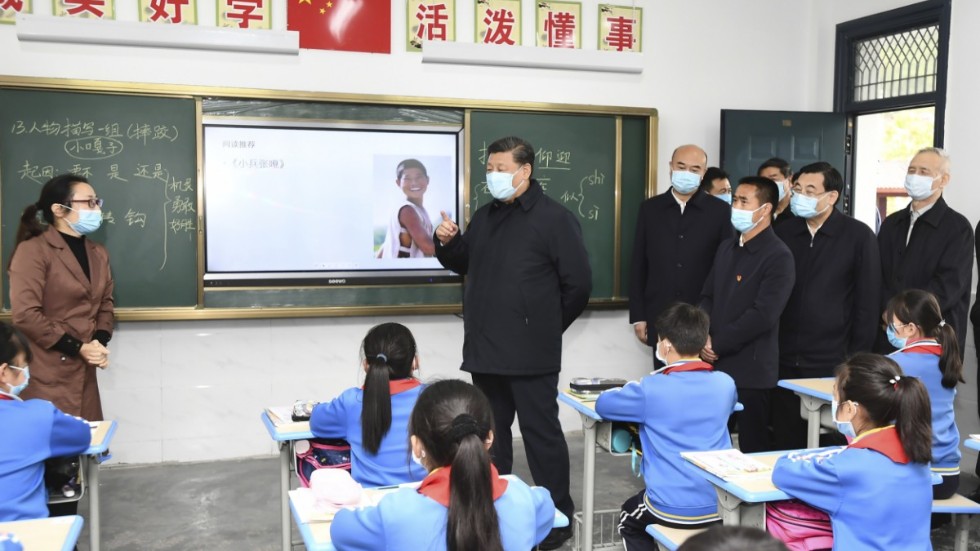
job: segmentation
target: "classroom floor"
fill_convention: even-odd
[[[235,550],[278,551],[280,539],[278,457],[212,463],[180,464],[113,468],[109,463],[102,469],[102,549],[109,551]],[[600,451],[596,458],[596,511],[618,509],[622,501],[642,489],[642,480],[631,476],[628,457],[615,457]],[[583,439],[581,432],[568,434],[571,464],[571,493],[581,508]],[[933,531],[934,551],[953,551],[951,526]],[[515,444],[515,473],[530,482],[522,444]],[[971,529],[970,550],[980,550],[980,518],[974,517]],[[971,474],[963,474],[960,493],[971,493],[979,481]],[[78,544],[79,551],[90,550],[87,523]],[[87,507],[83,499],[79,513],[87,517]],[[573,550],[571,539],[562,549]],[[301,541],[294,527],[294,541]],[[597,534],[597,543],[602,538],[610,534]],[[610,532],[612,525],[606,524],[605,531]],[[300,542],[293,549],[304,549]]]

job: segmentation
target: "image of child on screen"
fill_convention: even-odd
[[[387,226],[384,240],[377,254],[377,258],[411,258],[432,257],[434,253],[434,245],[432,240],[433,226],[431,219],[423,204],[424,195],[429,185],[429,177],[425,166],[416,159],[405,159],[397,164],[395,184],[404,195],[404,200],[392,214]]]

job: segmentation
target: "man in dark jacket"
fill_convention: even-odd
[[[778,193],[776,185],[771,179],[760,177],[741,178],[733,197],[732,224],[741,235],[723,242],[718,248],[712,270],[703,286],[701,307],[710,314],[711,322],[709,344],[702,353],[702,357],[733,378],[744,410],[737,415],[740,448],[744,453],[771,450],[768,434],[770,415],[770,394],[778,379],[778,346],[779,320],[794,285],[793,255],[771,228],[772,214],[777,205]]]
[[[950,181],[949,158],[945,151],[939,148],[925,148],[916,154],[909,165],[905,186],[912,200],[909,207],[888,216],[882,224],[878,237],[882,266],[882,291],[880,312],[884,312],[885,306],[892,297],[903,290],[916,288],[932,292],[938,300],[944,320],[955,329],[961,353],[965,350],[965,345],[972,276],[972,259],[974,247],[973,229],[965,217],[948,206],[941,194]],[[879,330],[876,351],[886,353],[895,349],[888,343],[883,330]]]
[[[443,266],[466,277],[464,296],[464,337],[462,370],[472,373],[473,383],[487,395],[494,411],[495,435],[490,452],[501,475],[512,472],[512,437],[510,429],[516,412],[534,482],[550,491],[557,508],[571,519],[575,508],[569,492],[569,461],[567,444],[558,418],[557,387],[561,366],[562,334],[586,307],[591,291],[591,270],[579,223],[571,212],[544,194],[538,182],[532,178],[534,151],[531,145],[518,137],[500,139],[488,146],[487,185],[495,200],[476,211],[464,235],[444,212],[442,222],[435,232],[436,256]],[[572,535],[569,528],[554,529],[538,548],[555,550]]]
[[[774,157],[763,162],[757,170],[757,176],[769,178],[777,184],[778,198],[776,210],[773,216],[773,224],[774,228],[790,220],[797,218],[790,207],[792,181],[794,176],[791,166],[785,159]]]
[[[795,217],[775,227],[775,231],[794,255],[796,278],[792,293],[781,317],[779,337],[779,379],[833,376],[834,368],[853,353],[872,350],[879,322],[880,260],[875,235],[867,225],[834,209],[844,188],[841,174],[827,162],[819,162],[805,166],[797,173],[791,203]],[[806,446],[806,423],[801,416],[799,396],[785,389],[775,388],[773,396],[772,424],[777,449],[798,449]]]
[[[698,190],[708,157],[701,148],[693,145],[686,145],[675,149],[670,162],[671,190],[646,200],[640,206],[633,252],[629,294],[630,319],[638,339],[649,346],[655,345],[658,333],[653,321],[674,301],[697,305],[702,287],[712,264],[715,252],[722,241],[732,236],[733,232],[730,221],[730,205]]]

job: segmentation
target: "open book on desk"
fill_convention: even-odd
[[[280,433],[305,432],[310,431],[310,426],[309,421],[292,421],[292,406],[274,406],[265,408],[265,411],[272,423]]]
[[[769,476],[772,470],[771,466],[758,460],[735,449],[723,449],[725,450],[702,451],[680,452],[683,458],[710,473],[726,481],[744,477]]]

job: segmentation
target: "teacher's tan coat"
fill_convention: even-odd
[[[80,356],[70,357],[52,347],[66,334],[85,343],[90,342],[98,329],[112,333],[114,318],[113,282],[107,250],[101,244],[85,239],[91,279],[86,277],[78,261],[64,239],[54,227],[49,226],[45,232],[21,243],[16,249],[10,264],[10,295],[13,325],[25,334],[30,342],[33,359],[30,363],[31,378],[29,385],[22,393],[23,398],[40,398],[48,400],[64,412],[90,420],[103,420],[95,367],[87,364]]]

